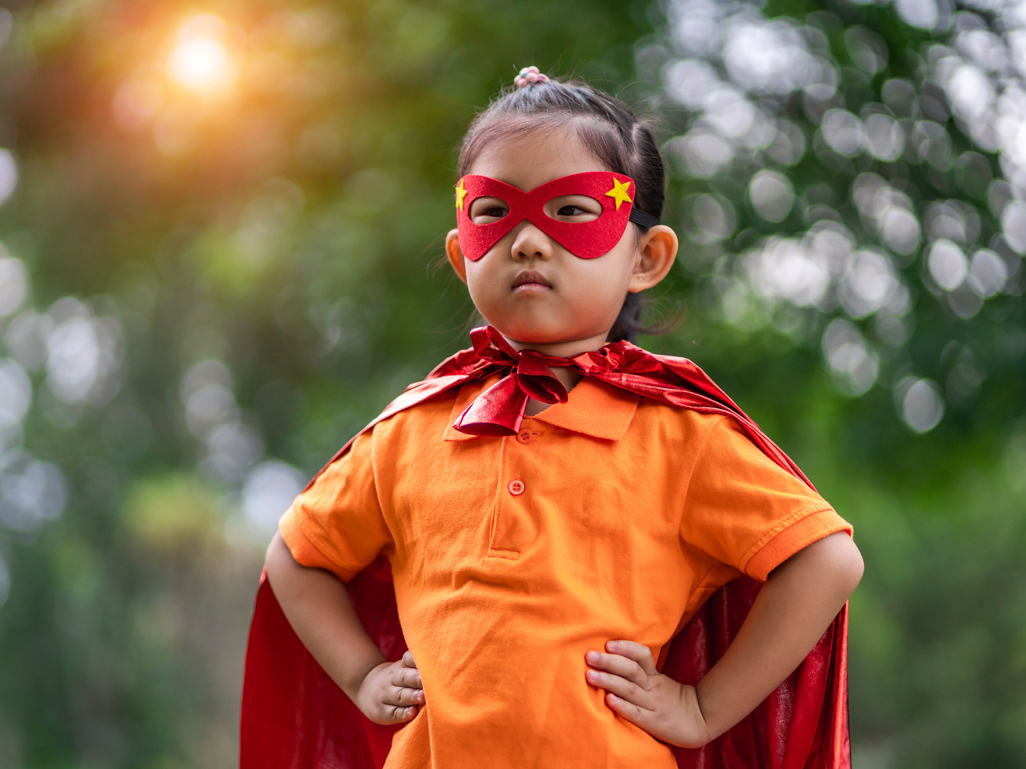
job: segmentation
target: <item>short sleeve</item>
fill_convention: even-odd
[[[392,536],[382,514],[375,485],[372,457],[372,431],[367,431],[356,439],[348,452],[331,464],[317,476],[312,485],[295,499],[280,521],[279,527],[283,538],[297,562],[305,566],[327,569],[347,582],[375,559],[380,552],[392,544]]]
[[[711,429],[694,467],[687,491],[681,525],[681,541],[707,554],[717,561],[763,582],[774,568],[805,547],[830,534],[842,531],[851,534],[851,526],[816,492],[803,481],[778,465],[751,441],[734,419],[726,417]]]

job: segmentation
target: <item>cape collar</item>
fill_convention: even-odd
[[[729,416],[736,420],[752,441],[777,463],[813,487],[802,472],[716,384],[692,361],[677,357],[650,353],[626,341],[610,343],[600,349],[571,358],[545,356],[533,351],[515,351],[494,328],[482,327],[471,331],[473,347],[459,352],[442,362],[422,382],[414,383],[374,421],[379,421],[449,389],[498,375],[499,379],[473,400],[455,421],[453,427],[460,432],[473,435],[515,435],[521,427],[528,397],[534,397],[544,402],[566,404],[567,391],[549,370],[549,366],[572,366],[584,377],[667,405]],[[561,410],[552,410],[549,421]]]

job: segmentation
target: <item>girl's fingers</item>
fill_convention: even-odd
[[[410,651],[406,651],[401,659],[402,667],[407,668],[411,668],[415,669],[417,667],[412,654]]]
[[[586,654],[586,662],[593,668],[611,673],[633,682],[643,688],[647,688],[647,676],[641,666],[632,659],[616,654],[605,654],[593,651]]]
[[[643,728],[648,721],[648,717],[650,712],[612,693],[607,693],[606,698],[607,704],[617,713],[629,721]]]
[[[391,681],[392,684],[399,687],[405,687],[418,689],[422,689],[423,686],[419,671],[414,668],[394,668],[392,672]]]
[[[636,642],[625,640],[617,640],[606,643],[606,650],[612,653],[623,656],[635,661],[647,675],[655,675],[657,672],[651,650],[645,645]]]
[[[396,687],[390,687],[386,692],[384,699],[384,704],[391,706],[409,706],[424,704],[424,695],[423,690],[418,688]]]
[[[597,687],[605,690],[632,704],[645,708],[649,702],[648,692],[636,683],[619,676],[595,670],[589,670],[586,674],[587,681]]]
[[[406,707],[386,707],[386,716],[394,723],[399,723],[411,720],[417,715],[418,708],[414,706]]]

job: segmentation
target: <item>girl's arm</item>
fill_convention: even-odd
[[[370,720],[383,725],[411,721],[424,701],[421,679],[411,654],[407,651],[401,660],[390,663],[366,633],[353,608],[345,584],[332,574],[321,569],[304,567],[295,560],[279,532],[268,547],[265,563],[268,578],[278,601],[295,632],[319,664]]]
[[[682,747],[701,747],[739,722],[795,670],[829,626],[859,582],[863,572],[863,560],[851,537],[839,532],[807,546],[775,569],[759,592],[742,627],[722,658],[714,665],[696,687],[683,685],[657,672],[649,648],[629,640],[610,641],[606,646],[607,653],[587,652],[587,681],[604,690],[610,707],[657,738]]]

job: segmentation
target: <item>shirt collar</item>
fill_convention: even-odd
[[[553,404],[537,415],[525,419],[534,419],[550,425],[604,440],[619,440],[625,435],[632,421],[641,396],[605,383],[591,377],[584,377],[570,392],[567,402]],[[470,440],[478,437],[456,431],[452,425],[460,415],[480,393],[498,381],[500,377],[496,375],[482,382],[476,381],[467,382],[459,390],[443,434],[444,441]]]

